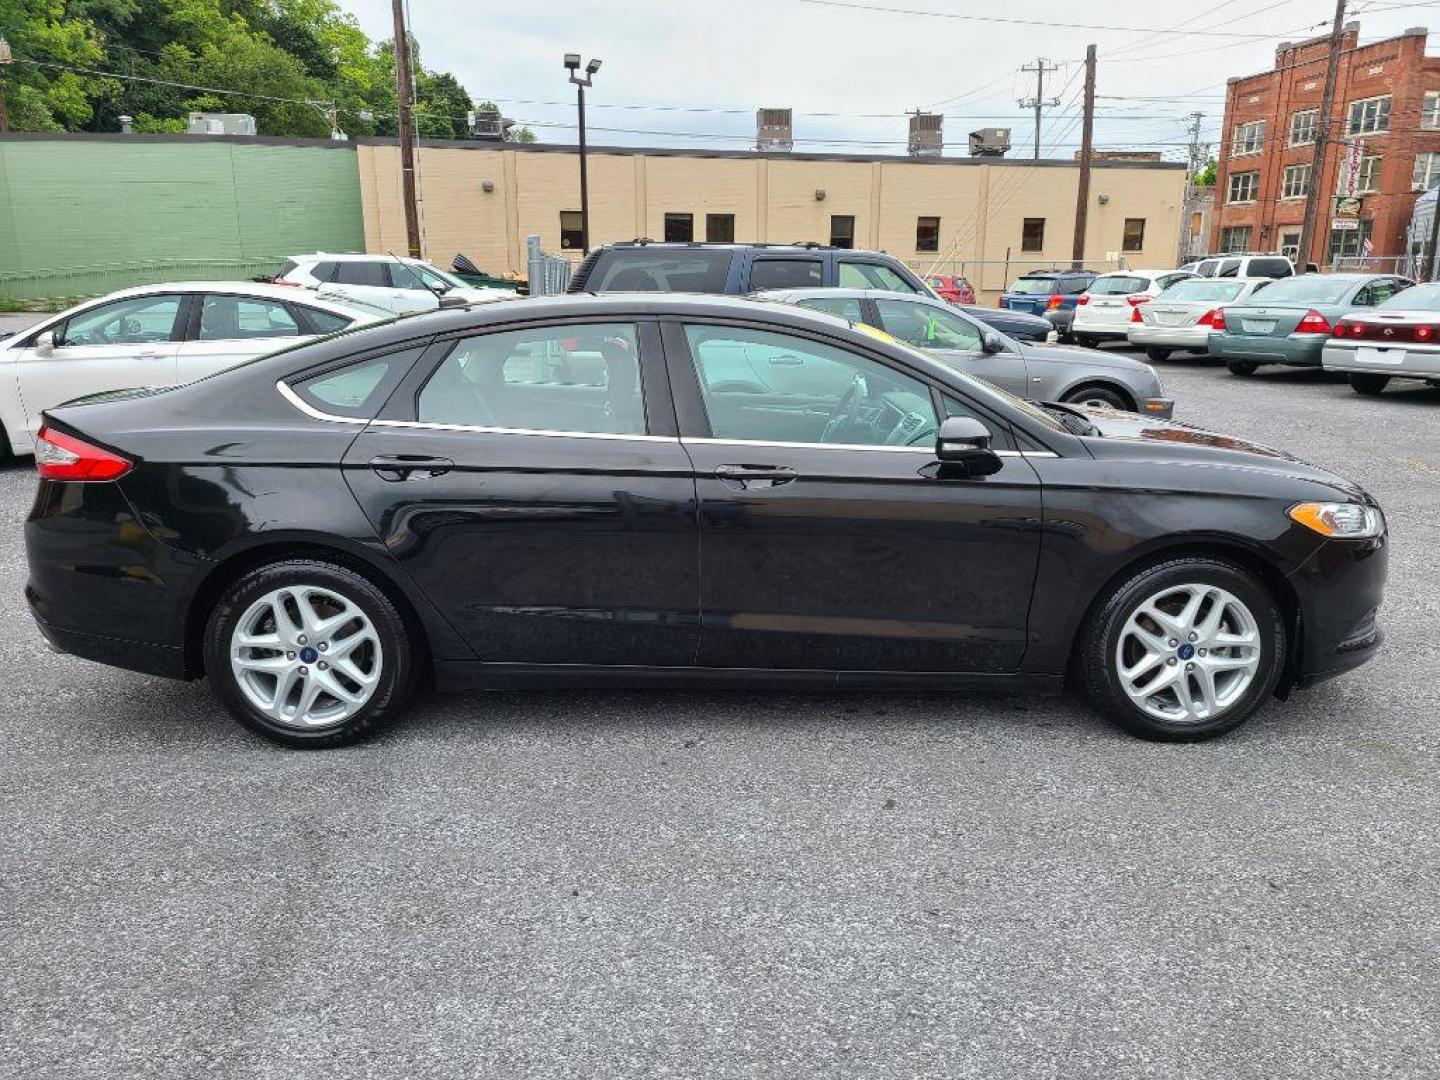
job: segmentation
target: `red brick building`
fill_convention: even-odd
[[[1440,57],[1425,57],[1427,31],[1422,27],[1361,47],[1358,22],[1345,25],[1322,177],[1314,235],[1308,259],[1298,255],[1328,57],[1329,35],[1278,46],[1274,70],[1229,80],[1217,172],[1216,203],[1209,238],[1210,251],[1284,251],[1299,262],[1312,261],[1324,268],[1338,257],[1361,255],[1368,239],[1373,257],[1406,255],[1406,233],[1417,193],[1440,183]],[[1356,184],[1357,213],[1349,217],[1336,205],[1349,141],[1363,141]]]

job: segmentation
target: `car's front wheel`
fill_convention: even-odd
[[[291,559],[256,568],[231,585],[216,604],[206,625],[205,668],[219,697],[243,726],[273,741],[294,747],[323,748],[350,744],[398,716],[413,689],[416,672],[414,651],[403,619],[388,596],[371,581],[347,567],[318,560]]]
[[[1091,386],[1080,388],[1069,393],[1063,398],[1063,402],[1093,407],[1108,408],[1123,411],[1134,411],[1134,405],[1118,391],[1109,387]]]
[[[1366,373],[1351,373],[1348,380],[1354,391],[1360,394],[1370,396],[1381,394],[1389,383],[1391,377],[1387,375]]]
[[[1226,363],[1227,368],[1231,374],[1239,376],[1252,376],[1260,366],[1258,362],[1245,360],[1231,360]]]
[[[1078,641],[1074,664],[1077,679],[1097,709],[1132,734],[1157,741],[1200,741],[1228,732],[1246,720],[1273,691],[1283,666],[1286,636],[1283,615],[1263,582],[1239,566],[1207,557],[1179,557],[1142,568],[1103,597]]]

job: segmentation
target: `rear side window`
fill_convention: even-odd
[[[1100,277],[1091,282],[1088,291],[1093,295],[1121,295],[1139,292],[1146,290],[1149,284],[1149,278],[1134,276],[1115,276],[1113,277]]]
[[[311,307],[301,307],[299,309],[304,319],[308,322],[311,332],[319,334],[326,334],[336,332],[350,326],[354,320],[345,316]]]
[[[583,286],[586,291],[597,292],[631,291],[723,293],[734,254],[731,249],[661,249],[641,247],[608,250],[600,253]]]
[[[1292,276],[1293,272],[1291,265],[1285,258],[1256,258],[1250,260],[1246,276],[1259,277],[1280,278]]]
[[[395,353],[363,359],[291,384],[290,388],[311,406],[321,412],[363,419],[373,418],[396,385],[424,351],[425,346],[418,346]]]
[[[750,286],[753,290],[780,288],[798,288],[817,287],[823,284],[823,266],[819,259],[758,259],[751,265]]]
[[[1216,273],[1217,277],[1238,277],[1242,262],[1240,259],[1229,259],[1221,262]]]
[[[865,288],[913,294],[918,292],[917,288],[892,268],[882,264],[847,260],[841,260],[839,267],[838,283],[841,288]]]
[[[798,301],[798,306],[835,315],[854,323],[864,322],[862,303],[858,298],[846,297],[812,297]]]
[[[355,286],[363,286],[389,288],[392,284],[388,264],[380,261],[345,261],[335,263],[335,272],[328,280],[336,283]]]

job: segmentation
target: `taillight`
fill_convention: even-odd
[[[1130,321],[1133,323],[1143,323],[1143,319],[1140,308],[1138,305],[1132,308],[1132,316]]]
[[[34,451],[37,470],[42,479],[69,481],[108,481],[117,479],[130,471],[133,464],[130,460],[48,427],[42,427],[36,438]]]
[[[1324,334],[1328,335],[1332,333],[1332,327],[1328,320],[1311,308],[1299,321],[1295,332],[1306,334]]]
[[[1363,324],[1354,323],[1342,319],[1335,326],[1333,330],[1333,336],[1338,337],[1362,337],[1364,333],[1364,328]]]
[[[1077,305],[1085,305],[1089,303],[1090,297],[1089,293],[1082,293],[1077,300]]]
[[[1217,308],[1207,312],[1197,320],[1197,325],[1210,327],[1221,330],[1225,329],[1223,313],[1221,309]]]
[[[1152,298],[1146,294],[1131,294],[1124,297],[1131,306],[1136,306],[1147,302]]]
[[[1413,340],[1420,342],[1427,342],[1432,340],[1436,337],[1437,327],[1424,325],[1413,327]]]
[[[1063,297],[1056,293],[1048,298],[1046,306],[1047,310],[1055,310],[1061,308],[1063,301]]]

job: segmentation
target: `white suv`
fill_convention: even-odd
[[[342,302],[351,298],[398,314],[436,310],[442,297],[473,303],[516,298],[517,291],[472,286],[422,260],[386,254],[337,254],[318,252],[312,255],[294,256],[287,260],[276,281],[315,289],[318,295]]]
[[[1076,343],[1092,347],[1106,339],[1126,339],[1135,307],[1152,299],[1174,283],[1194,277],[1194,273],[1184,269],[1167,271],[1119,271],[1102,274],[1095,278],[1078,299],[1071,325],[1071,336]]]
[[[1185,264],[1179,269],[1192,271],[1202,277],[1245,278],[1257,278],[1278,279],[1296,275],[1294,263],[1287,257],[1280,255],[1246,255],[1237,254],[1210,257]]]

